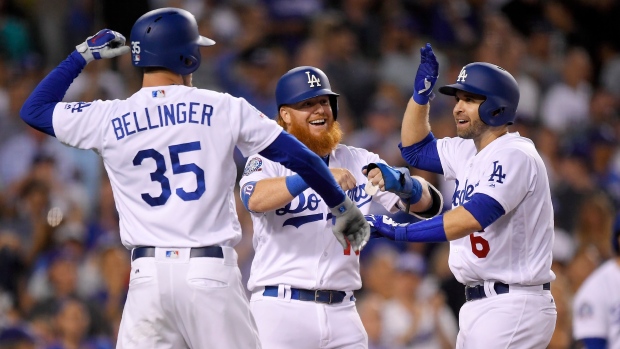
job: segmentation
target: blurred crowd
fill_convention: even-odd
[[[517,121],[510,129],[534,141],[546,164],[552,188],[556,227],[552,291],[557,304],[558,319],[551,349],[577,348],[571,329],[571,299],[583,281],[596,267],[612,256],[609,236],[620,208],[620,20],[620,2],[610,0],[119,0],[1,0],[0,5],[0,348],[89,349],[113,348],[128,284],[130,266],[129,253],[120,243],[114,199],[100,159],[94,152],[72,149],[27,126],[19,117],[19,109],[36,84],[80,43],[103,27],[128,35],[135,20],[150,9],[169,6],[185,8],[198,18],[201,34],[216,40],[217,45],[202,49],[202,65],[194,75],[194,85],[245,98],[265,114],[275,116],[275,83],[289,68],[308,64],[325,70],[335,92],[340,93],[338,119],[345,133],[344,144],[369,149],[394,166],[406,166],[399,153],[400,124],[419,61],[419,48],[430,41],[441,65],[438,86],[455,80],[462,66],[473,61],[487,61],[504,67],[517,79],[521,92]],[[453,277],[447,265],[448,244],[400,244],[374,239],[361,254],[363,289],[356,293],[358,309],[370,338],[370,349],[453,348],[458,330],[458,310],[464,301],[463,288]],[[126,98],[141,87],[141,77],[127,55],[114,60],[102,60],[89,64],[67,92],[65,101]],[[451,99],[440,95],[431,102],[431,122],[435,137],[455,136]],[[244,238],[237,248],[246,281],[252,257],[252,222],[242,205],[237,207]],[[454,186],[437,175],[413,170],[441,189],[448,210]],[[411,216],[396,214],[394,220],[411,220]],[[245,160],[238,156],[236,161],[241,173]]]

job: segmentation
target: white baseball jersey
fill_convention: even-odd
[[[233,246],[240,240],[241,230],[238,222],[233,191],[237,174],[232,154],[236,145],[245,156],[262,151],[281,133],[282,128],[242,99],[216,92],[183,86],[166,86],[153,88],[143,88],[126,100],[101,101],[72,103],[58,103],[54,109],[53,124],[56,136],[63,143],[82,149],[92,149],[102,156],[113,190],[115,202],[120,218],[120,235],[122,243],[128,248],[136,246],[191,247],[214,245]]]
[[[555,280],[555,274],[551,271],[554,222],[549,183],[545,167],[531,140],[522,137],[517,133],[509,133],[493,141],[478,153],[472,140],[457,138],[446,138],[438,140],[437,147],[446,180],[455,180],[456,186],[452,201],[452,209],[469,201],[474,194],[483,193],[495,199],[505,210],[505,214],[482,231],[450,242],[449,266],[458,281],[467,285],[479,284],[486,280],[500,281],[508,284],[539,285]]]
[[[592,338],[603,338],[607,339],[607,349],[620,349],[620,268],[617,257],[606,262],[597,269],[586,279],[577,292],[573,301],[573,335],[575,339]]]
[[[332,214],[323,199],[310,187],[283,207],[266,213],[251,213],[254,230],[253,243],[255,250],[248,287],[250,291],[262,286],[284,284],[306,289],[325,289],[345,291],[357,290],[362,286],[359,270],[359,257],[349,249],[348,256],[332,233]],[[387,192],[379,192],[374,196],[368,195],[364,190],[367,179],[362,172],[362,167],[370,163],[383,162],[378,155],[359,148],[339,145],[329,156],[329,168],[346,168],[356,177],[357,188],[345,192],[364,214],[368,214],[371,201],[375,201],[392,213],[398,210],[395,206],[399,199],[395,194]],[[240,183],[241,189],[247,182],[257,182],[263,179],[294,175],[295,173],[279,164],[257,155],[249,158]]]

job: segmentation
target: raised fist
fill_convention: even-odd
[[[130,48],[125,45],[126,38],[120,33],[107,29],[103,29],[94,35],[87,38],[86,41],[76,46],[76,49],[88,63],[94,60],[98,60],[104,58],[110,58],[130,52]]]

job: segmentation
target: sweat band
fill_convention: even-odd
[[[287,188],[290,194],[294,197],[296,197],[304,191],[309,188],[308,184],[305,182],[299,174],[294,174],[296,175],[287,176],[285,180]]]

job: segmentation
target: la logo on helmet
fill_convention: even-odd
[[[317,86],[321,86],[320,80],[313,74],[311,75],[309,71],[306,71],[306,74],[308,78],[308,83],[310,87],[315,87],[314,83],[315,85],[315,82]]]
[[[465,82],[465,80],[467,76],[465,68],[463,68],[460,72],[457,78],[456,82],[462,81],[460,82]]]

